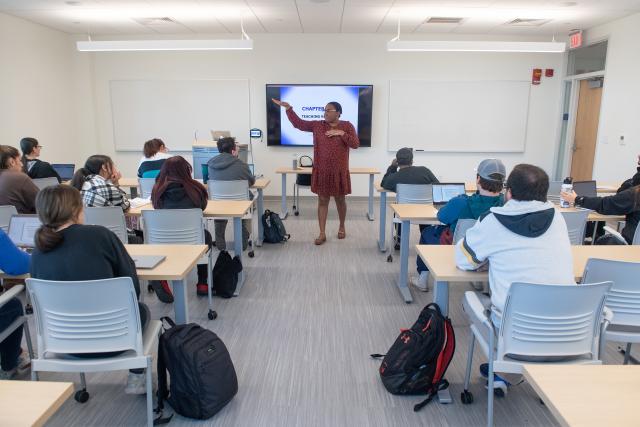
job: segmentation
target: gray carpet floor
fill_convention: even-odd
[[[460,401],[467,350],[468,324],[459,304],[468,284],[452,285],[450,307],[457,343],[454,359],[446,375],[454,402],[448,406],[433,402],[416,414],[412,406],[423,399],[419,396],[393,396],[384,389],[378,375],[379,362],[370,358],[369,353],[386,352],[402,328],[410,327],[425,304],[431,302],[432,294],[413,290],[414,304],[404,304],[395,285],[399,270],[399,252],[391,264],[377,248],[378,221],[370,222],[365,218],[366,200],[349,200],[347,239],[336,239],[338,223],[333,203],[327,228],[328,242],[317,248],[313,243],[317,228],[314,199],[306,198],[302,200],[300,217],[291,216],[284,222],[292,239],[284,244],[267,244],[256,250],[255,258],[244,257],[247,279],[240,296],[232,299],[214,299],[219,319],[208,321],[206,299],[189,292],[191,319],[219,335],[229,349],[238,375],[239,391],[236,397],[212,419],[201,421],[175,416],[169,425],[262,426],[478,426],[486,425],[486,393],[483,380],[478,373],[478,365],[483,361],[476,351],[471,388],[476,400],[472,405],[463,405]],[[145,424],[145,396],[131,397],[123,393],[126,372],[87,375],[90,400],[83,405],[70,398],[49,422],[48,426],[131,426]],[[557,425],[547,408],[541,404],[530,386],[526,383],[511,387],[507,397],[495,400],[495,421],[497,426],[550,426]],[[145,297],[154,318],[173,314],[173,306],[160,303],[153,294]],[[43,373],[41,380],[68,380],[79,384],[79,375]],[[605,359],[608,363],[622,363],[614,345],[610,343]],[[278,200],[268,200],[265,207],[278,210]],[[412,235],[412,245],[418,241],[417,226]],[[412,249],[411,268],[414,272],[415,253]]]

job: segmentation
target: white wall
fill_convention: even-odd
[[[254,50],[246,52],[178,52],[81,53],[94,59],[85,65],[94,82],[98,151],[113,155],[125,175],[134,176],[140,154],[114,151],[108,81],[116,79],[188,79],[249,78],[251,86],[251,126],[266,130],[265,103],[265,83],[357,83],[374,85],[374,110],[372,147],[351,151],[351,166],[372,166],[385,170],[394,154],[387,151],[388,83],[390,79],[424,79],[448,81],[469,80],[529,80],[533,68],[555,68],[555,78],[544,78],[541,85],[532,87],[530,112],[525,153],[500,155],[509,168],[520,162],[537,163],[550,173],[553,167],[561,93],[560,69],[563,62],[562,54],[408,53],[386,52],[387,35],[355,35],[307,34],[303,35],[256,35]],[[475,176],[474,169],[484,154],[417,153],[415,163],[429,166],[437,176],[445,180],[470,180]],[[309,153],[311,149],[268,148],[265,143],[254,143],[255,160],[258,170],[274,181],[265,194],[280,195],[279,177],[272,173],[277,166],[289,166],[292,153]],[[352,177],[353,194],[363,196],[367,194],[366,177]],[[238,140],[247,142],[243,134]]]
[[[0,144],[11,145],[19,149],[19,140],[27,135],[37,138],[43,146],[42,159],[52,162],[79,161],[95,150],[95,127],[89,134],[88,140],[80,144],[78,138],[81,134],[75,124],[91,123],[85,115],[78,114],[78,108],[84,109],[87,105],[76,102],[80,93],[79,89],[90,75],[81,69],[77,69],[74,63],[76,55],[70,38],[67,34],[0,13]],[[93,112],[91,108],[88,117],[93,118]],[[84,85],[84,91],[91,87]]]
[[[640,13],[588,30],[586,36],[587,44],[607,37],[608,45],[605,79],[602,100],[599,131],[594,168],[594,179],[604,181],[619,181],[629,178],[635,171],[637,156],[640,152],[640,79],[637,74],[640,69],[640,49],[637,44],[640,40]],[[624,135],[625,145],[618,144],[620,135]]]

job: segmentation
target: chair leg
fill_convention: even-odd
[[[27,346],[30,360],[33,360],[35,356],[33,349],[33,347],[29,328],[27,319],[25,317],[24,325],[23,323],[25,337],[27,342]]]
[[[489,361],[488,378],[488,398],[487,421],[487,427],[493,427],[493,417],[494,395],[494,377],[493,364],[493,360],[491,357]]]
[[[80,373],[81,384],[82,390],[86,391],[87,386],[86,385],[86,380],[85,375],[84,373]]]
[[[32,365],[31,372],[31,381],[38,381],[39,379],[37,371],[34,370]]]
[[[632,343],[628,342],[626,346],[624,359],[623,364],[626,365],[628,364],[630,359],[631,349]]]
[[[147,356],[146,381],[146,399],[147,427],[153,427],[153,401],[152,378],[152,373],[153,375],[151,357]]]
[[[474,351],[475,341],[475,336],[472,331],[470,334],[469,343],[468,357],[465,375],[464,386],[464,391],[468,391],[470,382],[471,371],[472,367],[472,360]]]

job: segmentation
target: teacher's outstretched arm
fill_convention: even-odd
[[[299,130],[308,132],[312,132],[313,130],[314,121],[308,121],[300,119],[294,111],[292,107],[289,103],[272,98],[272,102],[281,107],[285,108],[287,116],[289,120],[294,127]]]

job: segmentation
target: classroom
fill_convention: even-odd
[[[640,227],[640,80],[640,0],[448,0],[146,0],[0,0],[0,363],[0,425],[93,426],[191,425],[216,426],[637,426],[640,371],[636,359],[640,337]]]

